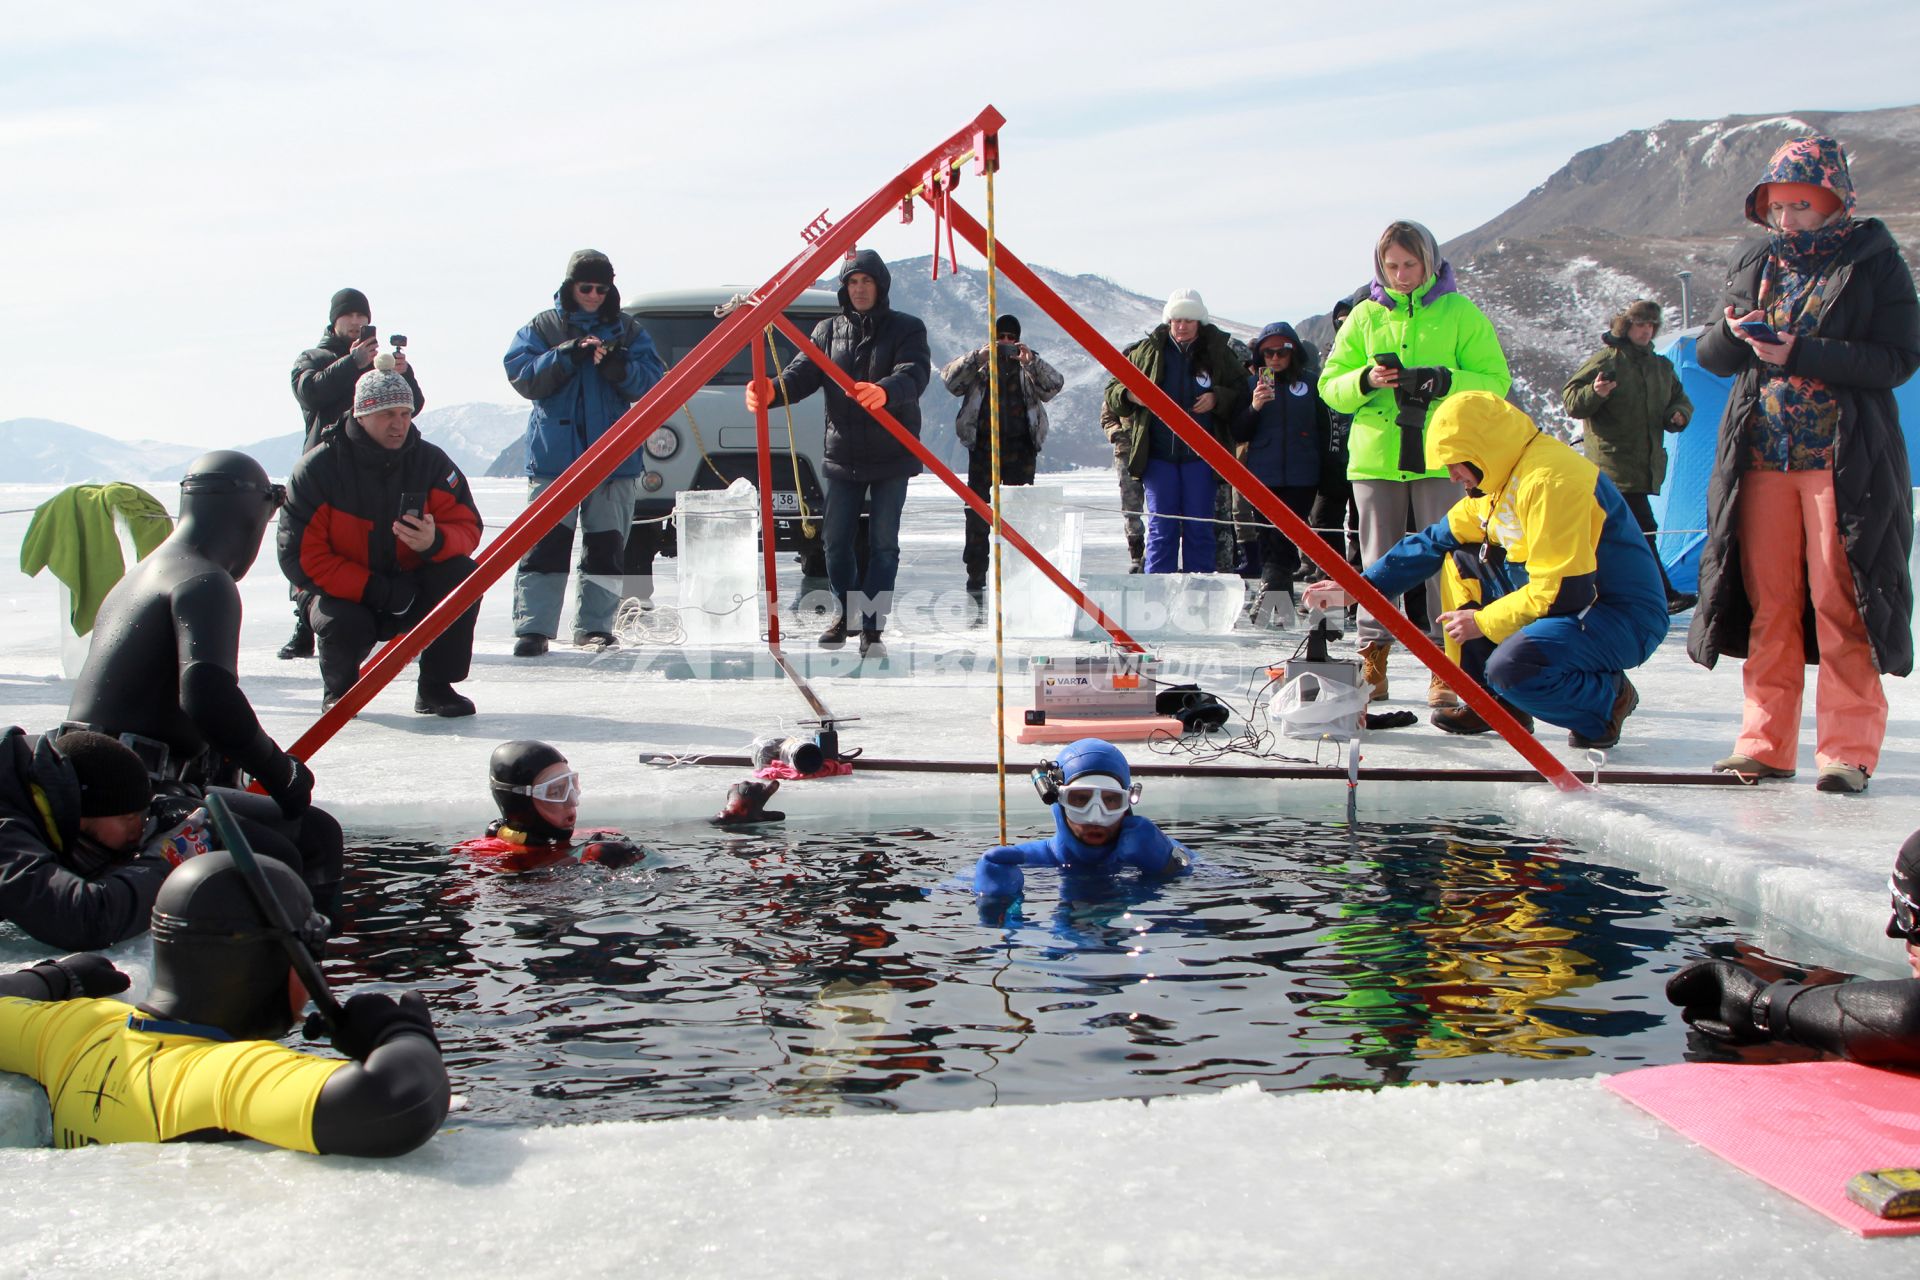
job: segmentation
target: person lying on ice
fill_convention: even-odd
[[[1139,784],[1132,782],[1128,762],[1115,746],[1094,737],[1069,743],[1056,760],[1033,772],[1035,785],[1043,800],[1052,806],[1055,830],[1051,836],[1014,845],[993,847],[980,856],[974,872],[974,891],[988,898],[1018,898],[1024,886],[1023,866],[1056,866],[1069,873],[1108,874],[1132,866],[1149,875],[1176,876],[1191,870],[1192,855],[1149,820],[1131,811],[1141,795]]]
[[[1531,732],[1533,716],[1568,728],[1574,748],[1611,748],[1640,698],[1625,672],[1647,660],[1666,633],[1669,618],[1659,568],[1636,520],[1612,481],[1572,448],[1542,432],[1524,413],[1489,392],[1464,392],[1443,401],[1428,425],[1424,456],[1468,491],[1443,520],[1404,538],[1364,572],[1369,583],[1392,600],[1440,569],[1448,652]],[[1449,733],[1476,734],[1490,731],[1480,715],[1464,704],[1434,711],[1431,722]],[[1303,599],[1309,609],[1338,607],[1352,602],[1334,581],[1324,580],[1308,588]]]
[[[137,1007],[108,997],[127,990],[129,979],[98,954],[73,955],[0,976],[0,1070],[28,1075],[47,1088],[55,1145],[64,1149],[111,1143],[247,1138],[308,1153],[393,1157],[414,1150],[437,1132],[450,1106],[450,1085],[427,1008],[420,995],[357,994],[347,1001],[332,1030],[332,1044],[351,1061],[302,1053],[273,1042],[293,1027],[309,996],[291,969],[286,933],[268,921],[264,894],[277,896],[282,916],[309,951],[321,945],[329,928],[298,873],[271,858],[259,859],[260,895],[223,849],[188,859],[170,874],[153,904],[152,989]]]
[[[1682,1020],[1711,1038],[1739,1045],[1771,1041],[1803,1045],[1868,1065],[1920,1069],[1920,831],[1904,842],[1889,882],[1893,913],[1886,930],[1889,937],[1903,940],[1912,978],[1807,986],[1791,981],[1769,982],[1737,964],[1722,960],[1702,960],[1680,971],[1666,984],[1667,999],[1682,1010]]]
[[[489,769],[490,792],[502,816],[488,824],[486,835],[454,845],[453,852],[464,854],[496,871],[519,872],[574,860],[618,867],[642,860],[646,851],[616,830],[598,829],[581,832],[575,830],[581,792],[580,777],[557,748],[537,740],[515,740],[500,744],[491,755]]]

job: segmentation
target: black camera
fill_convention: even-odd
[[[397,351],[406,347],[408,340],[405,335],[395,334],[389,340],[390,345]]]

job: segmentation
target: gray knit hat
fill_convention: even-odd
[[[359,378],[356,384],[352,413],[355,418],[362,418],[389,409],[403,407],[412,410],[415,404],[413,391],[406,379],[394,371],[396,362],[392,354],[384,352],[375,357],[374,367]]]

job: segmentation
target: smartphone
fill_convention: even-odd
[[[1779,344],[1782,340],[1780,335],[1770,326],[1764,322],[1755,320],[1740,321],[1738,327],[1742,333],[1759,341],[1771,344]]]
[[[424,492],[403,492],[400,499],[399,518],[418,520],[423,514],[428,494]]]
[[[377,340],[377,329],[375,325],[369,323],[363,326],[359,336],[361,340]]]
[[[1371,358],[1373,363],[1378,366],[1395,369],[1404,368],[1397,353],[1392,352],[1374,353]]]

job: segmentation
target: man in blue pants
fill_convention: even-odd
[[[1408,535],[1364,572],[1370,584],[1393,599],[1440,570],[1449,654],[1530,729],[1532,715],[1566,727],[1575,748],[1611,748],[1640,699],[1626,672],[1649,658],[1667,631],[1665,594],[1657,564],[1634,516],[1611,480],[1573,449],[1540,431],[1525,414],[1491,393],[1470,392],[1451,397],[1436,412],[1426,432],[1426,460],[1465,487],[1468,494],[1431,527]],[[1446,732],[1477,735],[1491,727],[1465,704],[1434,711],[1431,721]],[[1308,607],[1336,607],[1349,599],[1330,579],[1308,588]]]

